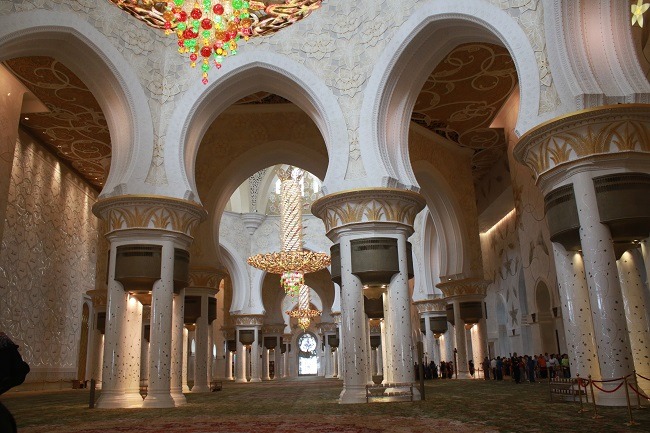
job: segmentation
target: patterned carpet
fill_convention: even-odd
[[[426,401],[416,402],[340,405],[336,401],[341,389],[341,382],[333,379],[297,379],[267,383],[247,384],[224,383],[223,391],[206,394],[187,394],[188,405],[177,409],[147,409],[113,410],[88,409],[88,390],[10,393],[1,397],[2,401],[16,416],[20,433],[115,433],[127,432],[148,433],[421,433],[441,432],[458,433],[538,433],[650,432],[650,409],[635,410],[633,414],[639,425],[631,427],[626,426],[627,412],[625,408],[598,408],[604,419],[593,420],[591,412],[578,414],[578,403],[549,403],[548,387],[543,384],[515,384],[511,382],[459,381],[430,381],[426,387]]]

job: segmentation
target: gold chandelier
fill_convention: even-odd
[[[303,170],[290,167],[286,170],[278,169],[277,173],[281,182],[280,205],[280,230],[281,252],[259,254],[248,258],[248,264],[264,271],[281,275],[281,284],[287,294],[298,297],[298,309],[286,312],[292,317],[298,318],[299,327],[306,329],[313,318],[321,314],[321,311],[310,308],[310,287],[304,284],[304,274],[317,271],[328,266],[331,261],[330,256],[325,253],[307,251],[303,250],[302,227],[302,219],[303,199],[299,182],[303,175]]]

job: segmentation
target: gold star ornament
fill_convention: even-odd
[[[644,20],[643,19],[643,15],[650,7],[650,3],[643,3],[643,0],[638,0],[636,5],[632,4],[631,7],[632,17],[631,22],[633,26],[636,22],[641,27],[643,27]]]

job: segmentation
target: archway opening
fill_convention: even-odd
[[[297,341],[298,351],[297,355],[298,357],[298,376],[316,376],[318,372],[317,340],[313,334],[309,333],[304,333],[299,336]]]

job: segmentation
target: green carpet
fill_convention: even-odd
[[[187,406],[174,409],[146,409],[112,410],[88,409],[89,391],[75,390],[52,392],[22,392],[3,395],[0,400],[15,414],[21,433],[92,433],[128,432],[149,433],[336,433],[422,433],[439,432],[462,433],[531,432],[576,433],[650,431],[650,409],[634,410],[633,415],[640,425],[629,427],[624,424],[628,419],[627,408],[598,408],[603,419],[593,420],[591,412],[578,414],[578,403],[550,403],[547,386],[543,384],[515,384],[511,382],[436,380],[426,384],[426,401],[416,402],[339,405],[337,399],[341,389],[341,382],[333,379],[300,379],[256,384],[236,384],[224,381],[223,391],[206,394],[187,394]]]

